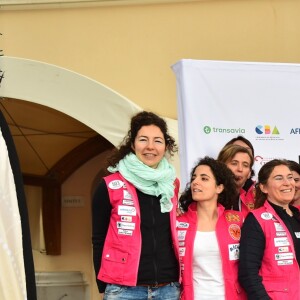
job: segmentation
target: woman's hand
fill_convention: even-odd
[[[179,207],[176,209],[176,216],[178,217],[183,215],[184,214],[184,210],[183,212]]]

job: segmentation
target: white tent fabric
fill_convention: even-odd
[[[8,154],[8,150],[1,129],[0,131],[0,195],[0,264],[1,268],[0,285],[0,299],[15,299],[13,300],[27,299],[26,283],[24,263],[23,253],[22,236],[21,220],[19,212],[18,202],[12,169]]]

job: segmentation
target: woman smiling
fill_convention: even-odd
[[[257,208],[249,213],[243,225],[240,246],[239,280],[246,292],[249,300],[260,299],[260,300],[269,299],[280,300],[287,299],[300,300],[300,275],[299,271],[300,253],[300,227],[299,210],[291,205],[295,191],[295,182],[288,161],[276,159],[265,164],[260,170],[258,176],[258,182],[256,188],[256,198],[255,207]]]

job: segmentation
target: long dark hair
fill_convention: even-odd
[[[132,146],[133,145],[138,132],[143,126],[155,125],[159,128],[163,134],[165,140],[166,146],[166,151],[172,156],[178,150],[174,138],[169,135],[166,121],[154,113],[152,112],[143,111],[138,113],[132,117],[129,130],[118,149],[116,149],[113,153],[108,159],[109,165],[115,167],[118,162],[130,153],[134,153]]]
[[[198,161],[198,162],[194,167],[191,172],[190,181],[187,185],[179,200],[180,206],[184,211],[187,211],[190,204],[196,202],[192,198],[191,185],[193,176],[197,167],[201,165],[205,165],[210,168],[215,178],[217,185],[223,184],[225,189],[221,192],[218,197],[218,203],[222,204],[226,209],[231,209],[238,194],[232,171],[222,162],[216,160],[210,157],[206,156]]]
[[[290,170],[290,166],[288,161],[284,159],[273,159],[262,166],[258,174],[258,178],[257,182],[255,186],[255,208],[260,208],[258,207],[264,206],[263,205],[267,198],[267,194],[261,191],[260,184],[264,185],[268,183],[267,182],[272,172],[276,166],[282,165],[287,166]]]

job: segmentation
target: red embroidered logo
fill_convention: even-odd
[[[232,239],[236,240],[240,240],[241,234],[241,229],[239,225],[235,224],[231,224],[229,227],[229,233],[232,238]]]

